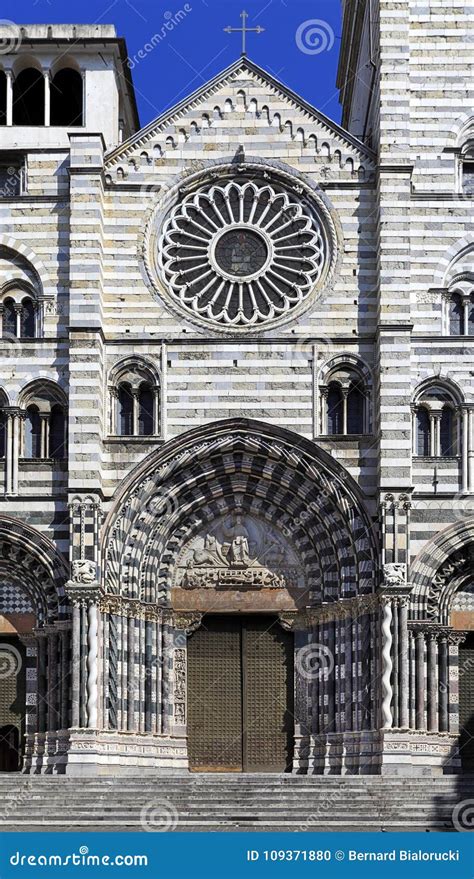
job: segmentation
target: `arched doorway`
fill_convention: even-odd
[[[379,606],[372,598],[376,584],[376,542],[365,505],[349,475],[328,455],[311,442],[264,423],[239,419],[207,425],[167,443],[138,466],[121,488],[103,528],[105,599],[101,603],[102,625],[110,640],[104,654],[108,675],[104,685],[108,694],[105,722],[121,747],[120,734],[155,733],[161,736],[157,764],[204,771],[339,771],[342,767],[341,732],[350,740],[360,731],[377,734],[377,681],[374,673]],[[132,662],[120,662],[119,651],[128,656],[143,655],[143,668],[139,675]],[[360,692],[363,704],[358,712],[344,712],[345,703]],[[353,666],[357,673],[344,677],[341,666]],[[344,600],[344,620],[338,616],[339,601]],[[129,692],[138,694],[132,704]]]
[[[68,727],[69,701],[69,680],[68,609],[64,595],[65,570],[62,560],[49,540],[29,526],[9,517],[0,517],[0,771],[39,771],[48,766],[50,771],[58,750],[54,732]]]
[[[0,635],[0,772],[16,772],[21,768],[24,749],[24,740],[26,725],[26,651],[19,638],[20,637]]]

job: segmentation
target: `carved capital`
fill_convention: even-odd
[[[82,584],[72,581],[68,581],[65,586],[66,593],[71,603],[75,607],[89,607],[93,605],[99,605],[103,592],[99,583]]]

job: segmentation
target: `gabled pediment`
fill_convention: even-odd
[[[179,158],[181,162],[216,158],[218,154],[232,153],[239,147],[251,154],[253,143],[262,148],[270,146],[275,159],[302,156],[324,166],[334,165],[350,176],[364,176],[373,170],[375,157],[371,150],[257,65],[243,57],[179,104],[151,122],[132,137],[106,155],[105,169],[111,181],[149,179],[155,168]],[[326,176],[334,176],[330,169]]]

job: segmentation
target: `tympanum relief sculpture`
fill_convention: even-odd
[[[222,518],[194,537],[184,548],[178,558],[175,574],[175,586],[188,590],[201,589],[228,590],[297,589],[304,590],[305,580],[300,560],[283,535],[273,526],[247,515],[238,513]]]

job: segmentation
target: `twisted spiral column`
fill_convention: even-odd
[[[391,631],[392,615],[392,611],[391,604],[387,602],[383,607],[382,618],[382,693],[382,729],[392,729],[393,717],[391,709],[392,695],[391,677],[393,665],[391,656],[392,646],[392,635]]]

